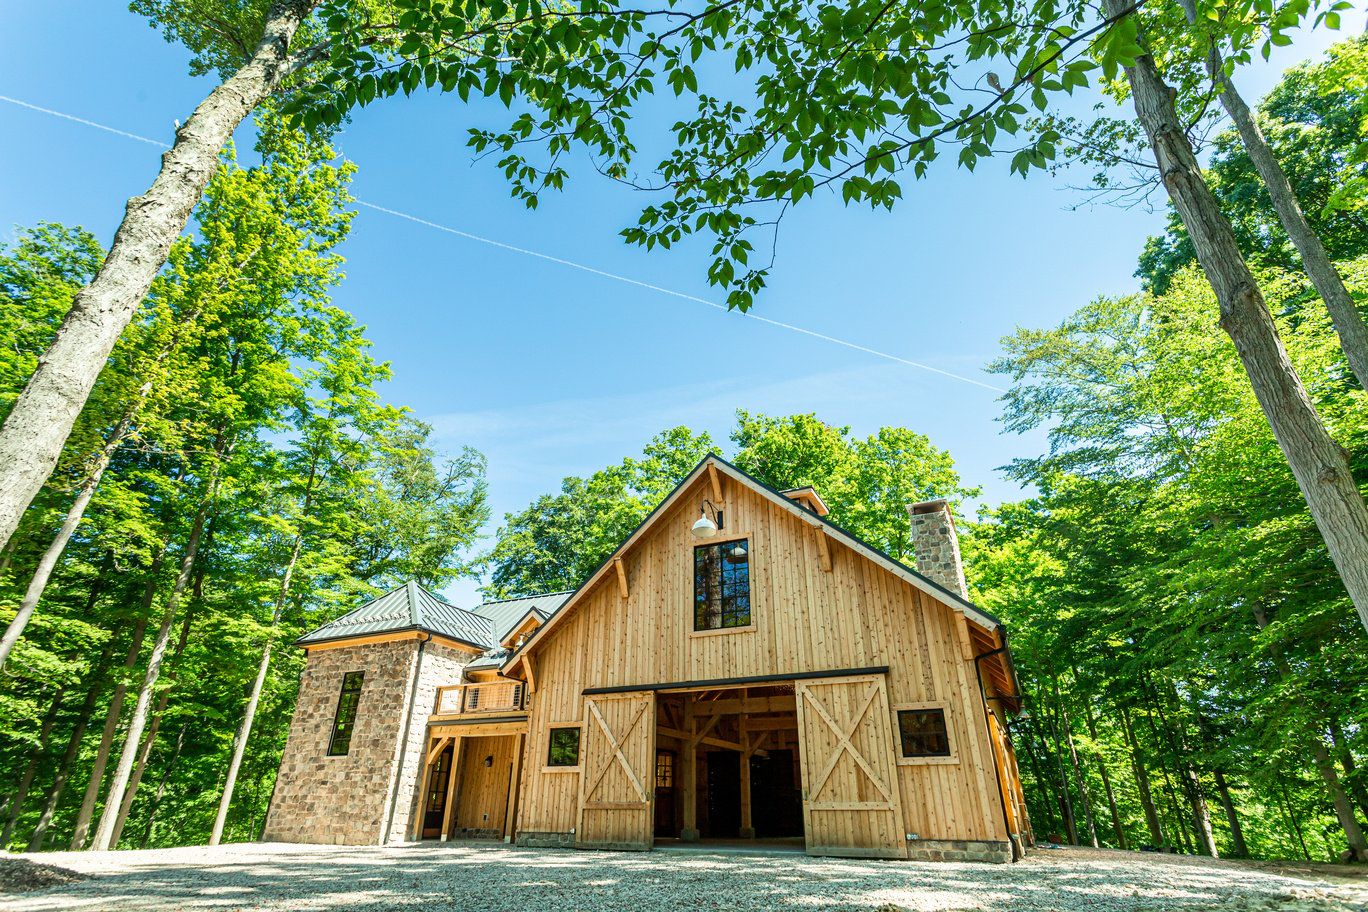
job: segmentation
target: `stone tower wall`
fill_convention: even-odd
[[[412,720],[408,729],[408,741],[403,753],[403,760],[396,800],[400,813],[396,813],[389,834],[390,843],[412,839],[420,801],[421,776],[427,747],[427,721],[436,708],[436,694],[439,687],[461,683],[464,665],[477,656],[444,645],[429,643],[425,649],[418,686],[412,709]]]
[[[361,845],[381,842],[406,704],[408,700],[418,642],[409,640],[311,650],[301,677],[299,694],[263,835],[265,841]],[[345,673],[365,672],[349,753],[330,758],[327,753]]]
[[[427,719],[434,709],[437,687],[460,682],[462,665],[475,656],[431,641],[424,648],[417,690],[412,686],[418,651],[416,639],[312,650],[301,678],[299,694],[263,835],[265,841],[360,845],[379,845],[388,834],[391,842],[407,839],[418,798],[416,793],[424,752]],[[326,755],[345,673],[365,672],[350,749],[346,756],[332,757]],[[410,718],[405,745],[405,709],[413,692]]]

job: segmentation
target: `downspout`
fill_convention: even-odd
[[[431,638],[431,634],[422,633],[419,642],[414,678],[406,707],[406,714],[397,768],[390,800],[391,808],[387,821],[382,846],[389,844],[399,789],[403,776],[403,772],[410,732],[414,705],[421,676],[421,670],[425,646]]]
[[[1003,780],[1004,770],[999,766],[996,748],[993,753],[996,780],[998,788],[1005,830],[1011,850],[1013,862],[1019,861],[1022,857],[1019,845],[1012,831],[1011,819],[1007,809],[1008,805]],[[988,718],[988,712],[986,692],[982,681],[981,660],[1007,652],[1008,646],[1004,645],[974,657],[976,679],[979,687],[984,718],[985,730],[992,739],[992,726]]]

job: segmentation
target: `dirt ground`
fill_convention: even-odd
[[[1005,912],[1019,910],[1101,912],[1217,909],[1248,912],[1368,912],[1368,871],[1325,865],[1232,861],[1089,849],[1042,849],[1017,865],[893,862],[812,858],[799,853],[739,851],[696,848],[637,854],[518,849],[485,842],[372,848],[262,844],[89,854],[49,853],[33,858],[78,876],[70,881],[59,872],[47,887],[0,896],[0,910],[43,912],[174,910],[228,912],[235,910],[443,910],[479,912],[732,912]],[[7,856],[2,862],[11,867],[24,856]]]

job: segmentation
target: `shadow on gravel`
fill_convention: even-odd
[[[52,912],[74,910],[371,910],[443,909],[464,912],[654,912],[817,910],[832,912],[998,910],[1171,910],[1347,910],[1368,899],[1361,889],[1288,878],[1256,870],[1171,863],[1132,853],[1093,857],[1037,855],[1018,865],[937,864],[816,859],[804,856],[685,853],[599,853],[449,844],[380,849],[288,846],[230,846],[225,848],[53,856],[55,862],[92,874],[91,879],[20,896],[0,896],[0,909]]]

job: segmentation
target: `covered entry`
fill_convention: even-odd
[[[800,839],[803,834],[798,734],[793,683],[766,683],[755,686],[718,687],[660,693],[658,706],[655,835],[660,840]]]
[[[470,838],[508,839],[512,836],[517,804],[517,785],[521,771],[525,740],[525,722],[496,724],[435,726],[430,730],[421,796],[414,823],[414,836],[425,839]]]
[[[803,809],[809,854],[903,858],[907,853],[885,675],[872,674],[848,677],[799,680],[795,684],[803,770]]]

